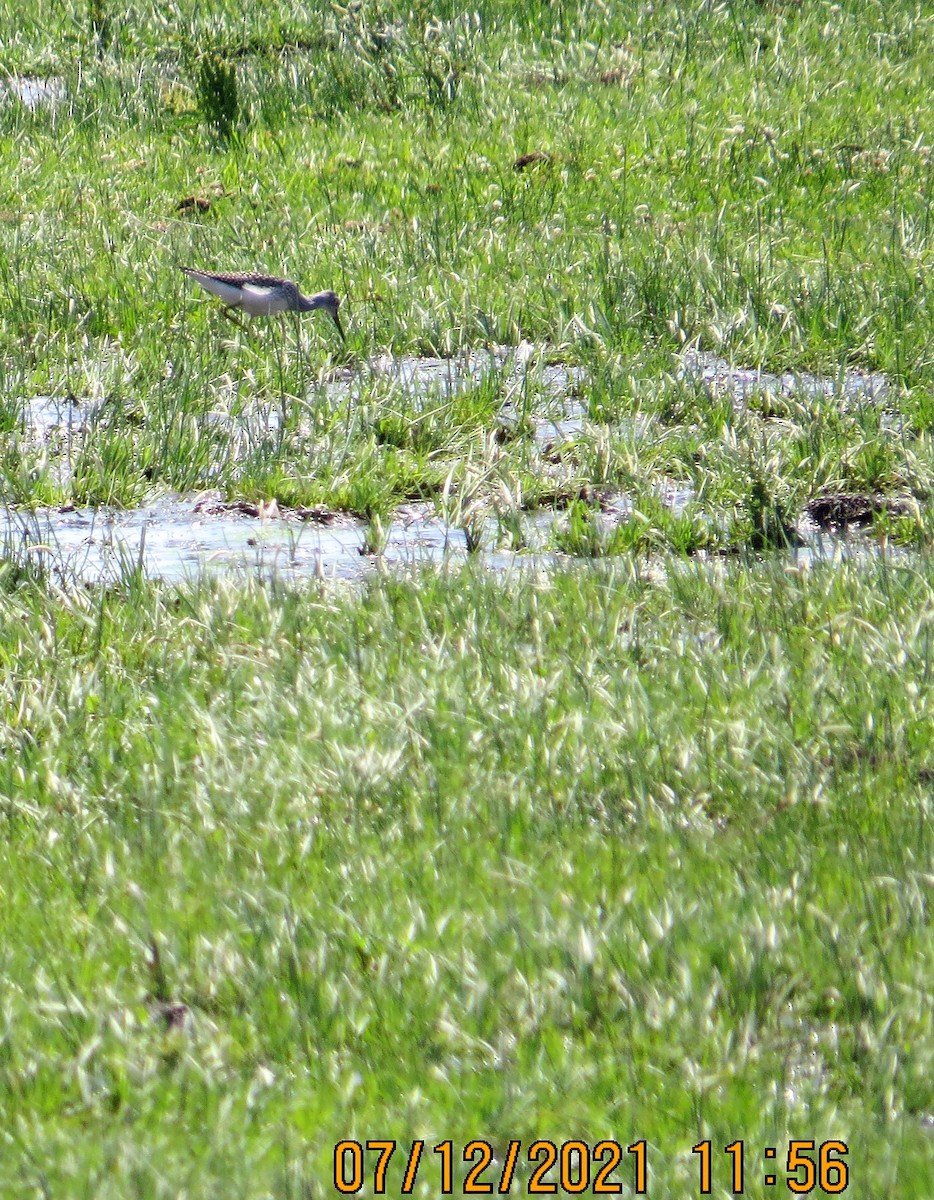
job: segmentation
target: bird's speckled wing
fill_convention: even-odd
[[[231,273],[214,275],[213,277],[228,283],[241,286],[249,285],[257,287],[271,288],[280,286],[288,282],[282,278],[269,276],[256,273]]]
[[[262,316],[291,311],[300,312],[323,306],[303,296],[297,286],[289,280],[257,273],[231,273],[209,272],[193,268],[181,268],[184,272],[230,307],[239,307],[250,316]]]
[[[255,273],[222,273],[202,271],[194,268],[182,268],[185,273],[228,306],[241,307],[252,315],[265,315],[288,308],[287,297],[296,290],[293,285],[279,278]]]
[[[203,271],[193,268],[181,268],[185,273],[201,281],[208,279],[236,287],[240,287],[246,284],[250,284],[261,287],[276,287],[288,281],[279,278],[252,272],[239,273],[235,272],[225,273]]]

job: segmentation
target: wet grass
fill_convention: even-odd
[[[60,103],[0,104],[0,359],[21,393],[102,397],[137,420],[97,425],[81,473],[57,495],[71,502],[134,504],[149,485],[182,490],[219,485],[231,496],[372,510],[436,492],[473,437],[472,461],[493,473],[489,411],[452,413],[415,454],[387,432],[378,389],[357,414],[327,409],[243,461],[201,419],[249,400],[302,415],[321,373],[344,356],[325,323],[259,323],[246,335],[232,330],[178,272],[180,263],[271,270],[344,295],[352,363],[382,351],[449,354],[460,347],[528,340],[589,369],[585,406],[599,425],[649,411],[669,462],[653,485],[703,474],[707,527],[754,546],[758,527],[734,521],[733,493],[741,509],[760,504],[753,465],[738,486],[732,461],[758,462],[770,483],[765,505],[791,510],[829,489],[912,496],[924,510],[931,488],[931,236],[930,21],[909,4],[642,4],[481,6],[467,15],[452,6],[265,6],[253,13],[222,4],[112,9],[104,0],[35,13],[5,0],[0,58],[4,70],[61,80]],[[738,416],[677,379],[674,355],[689,345],[719,352],[743,365],[838,374],[845,366],[884,371],[892,381],[887,426],[870,428],[877,411],[839,420],[839,402]],[[612,432],[588,428],[573,474],[594,485],[626,478],[630,467]],[[556,490],[519,443],[495,454],[530,504]],[[899,529],[902,540],[928,541],[930,523],[919,515]],[[634,446],[643,476],[654,472],[655,439]],[[28,502],[18,481],[42,472],[28,461],[8,490]],[[327,436],[336,424],[340,448],[338,469]]]
[[[665,579],[623,565],[502,583],[475,571],[375,581],[360,594],[213,583],[166,591],[134,579],[111,591],[59,594],[6,576],[0,650],[16,680],[3,695],[2,817],[2,1185],[5,1190],[96,1197],[331,1194],[332,1144],[340,1139],[489,1139],[501,1156],[509,1138],[553,1138],[648,1140],[652,1195],[677,1198],[697,1189],[693,1143],[747,1140],[750,1175],[766,1168],[761,1149],[798,1137],[847,1142],[854,1195],[922,1195],[930,1178],[931,1058],[930,817],[933,564],[926,556],[913,565],[829,566],[798,574],[776,565],[682,566]]]
[[[333,1144],[341,1137],[427,1139],[418,1194],[437,1194],[437,1140],[488,1138],[501,1161],[509,1139],[563,1138],[647,1140],[651,1196],[699,1195],[696,1141],[713,1138],[715,1188],[728,1195],[721,1146],[745,1139],[748,1195],[763,1195],[764,1147],[841,1137],[850,1146],[851,1195],[891,1199],[931,1192],[931,669],[934,385],[932,273],[932,19],[915,3],[792,3],[446,4],[39,3],[0,0],[0,73],[52,81],[46,102],[0,101],[0,484],[5,504],[135,505],[152,493],[217,488],[228,498],[341,508],[367,518],[366,549],[378,553],[400,501],[427,500],[476,547],[490,536],[519,549],[539,509],[557,511],[550,545],[580,559],[577,571],[489,580],[480,569],[372,579],[356,591],[206,580],[173,590],[148,583],[128,556],[119,587],[77,588],[20,544],[4,547],[0,590],[0,1192],[71,1197],[305,1197],[331,1193]],[[177,269],[185,264],[276,272],[344,296],[348,349],[325,322],[260,322],[236,331]],[[827,512],[866,513],[878,541],[914,544],[916,553],[793,571],[786,551],[805,506],[820,498]],[[382,355],[445,355],[528,340],[536,348],[524,377],[495,364],[461,393],[415,391],[366,366]],[[755,391],[744,402],[682,369],[694,349],[769,371],[813,371],[841,381],[839,390]],[[87,429],[38,441],[20,414],[38,396],[77,397]],[[582,368],[569,396],[554,397],[543,376],[548,359]],[[884,372],[890,386],[872,398],[841,386],[847,369]],[[389,1169],[389,1194],[401,1186],[401,1149]]]

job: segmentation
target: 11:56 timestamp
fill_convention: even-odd
[[[514,1183],[529,1195],[581,1194],[618,1195],[624,1190],[619,1173],[631,1174],[629,1185],[636,1196],[649,1194],[648,1142],[644,1138],[625,1147],[615,1140],[604,1140],[592,1145],[576,1139],[559,1144],[542,1138],[525,1145],[518,1139],[512,1139],[496,1153],[491,1142],[476,1138],[455,1149],[454,1141],[444,1140],[429,1149],[423,1139],[415,1139],[405,1160],[400,1195],[412,1195],[419,1175],[437,1175],[436,1183],[441,1195],[510,1194]],[[764,1173],[747,1161],[746,1143],[740,1138],[717,1150],[709,1138],[694,1145],[690,1152],[697,1157],[699,1195],[711,1195],[715,1178],[720,1188],[727,1182],[732,1195],[745,1195],[747,1174],[761,1178],[765,1187],[783,1186],[794,1195],[807,1195],[817,1191],[827,1195],[839,1195],[849,1186],[848,1145],[841,1140],[792,1139],[788,1144],[781,1174],[777,1147],[763,1147]],[[347,1139],[334,1146],[334,1185],[342,1195],[355,1194],[364,1188],[366,1172],[363,1143]],[[386,1195],[387,1175],[398,1145],[395,1140],[366,1140],[365,1151],[379,1155],[373,1167],[373,1194]],[[467,1168],[462,1180],[455,1164],[461,1159]],[[528,1164],[528,1177],[519,1165],[524,1159]]]
[[[847,1144],[839,1139],[822,1142],[817,1148],[814,1140],[797,1139],[789,1141],[785,1164],[784,1185],[794,1194],[805,1195],[817,1189],[826,1194],[834,1195],[842,1193],[849,1184],[849,1172],[844,1157],[848,1152]],[[732,1195],[742,1195],[744,1191],[746,1168],[746,1153],[744,1140],[736,1140],[723,1148],[730,1161]],[[712,1142],[706,1139],[692,1147],[692,1152],[700,1158],[700,1195],[710,1194],[712,1190],[713,1164]],[[762,1177],[765,1186],[774,1186],[781,1183],[777,1171],[767,1169]],[[768,1145],[763,1152],[766,1162],[777,1162],[777,1148]]]

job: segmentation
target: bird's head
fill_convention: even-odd
[[[328,290],[316,294],[309,298],[309,309],[324,309],[330,314],[337,328],[342,340],[346,340],[344,332],[338,313],[341,301],[335,292]]]

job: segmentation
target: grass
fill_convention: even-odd
[[[797,1137],[846,1141],[855,1195],[921,1195],[930,1176],[930,1087],[931,623],[934,571],[929,561],[789,573],[781,568],[683,566],[663,582],[630,566],[497,582],[477,572],[375,581],[361,595],[202,583],[179,591],[143,584],[66,596],[23,582],[4,593],[0,647],[11,684],[4,697],[2,962],[4,1027],[0,1073],[3,1189],[62,1195],[294,1195],[330,1193],[332,1144],[343,1138],[487,1138],[500,1150],[510,1138],[648,1139],[652,1194],[676,1197],[696,1188],[695,1142],[744,1140],[760,1174],[762,1148]]]
[[[745,1140],[747,1195],[766,1196],[764,1147],[777,1146],[780,1182],[791,1139],[845,1140],[851,1195],[883,1200],[931,1192],[931,629],[934,610],[931,17],[914,2],[493,3],[169,4],[0,0],[0,77],[48,79],[56,102],[0,101],[0,490],[7,506],[63,504],[133,506],[152,494],[218,488],[227,498],[338,508],[367,518],[366,548],[379,552],[401,501],[427,501],[477,549],[527,546],[537,517],[555,512],[550,545],[580,560],[566,570],[489,578],[482,555],[460,570],[374,576],[358,589],[202,579],[176,589],[149,582],[133,560],[116,586],[74,586],[10,539],[0,576],[0,1193],[31,1196],[292,1198],[331,1194],[337,1141],[398,1138],[386,1183],[395,1192],[413,1138],[427,1141],[416,1193],[438,1194],[439,1141],[453,1138],[455,1188],[462,1191],[466,1140],[489,1139],[501,1167],[510,1139],[522,1139],[521,1191],[534,1138],[619,1141],[623,1184],[634,1185],[631,1143],[646,1139],[650,1196],[699,1195],[698,1140],[713,1139],[714,1195],[730,1195],[725,1144]],[[177,269],[186,264],[277,272],[344,296],[348,349],[324,322],[259,322],[235,331]],[[786,553],[807,502],[838,494],[864,503],[880,553],[799,571]],[[365,368],[381,356],[450,355],[530,342],[527,372],[493,359],[457,394]],[[695,350],[772,372],[815,372],[839,385],[736,396],[683,370]],[[87,429],[41,439],[22,417],[26,403],[75,396]],[[872,397],[848,390],[846,371],[883,372],[888,387]],[[579,368],[556,397],[546,371]]]
[[[583,453],[636,408],[666,442],[665,478],[653,460],[656,439],[636,441],[644,483],[691,482],[702,454],[708,539],[756,545],[757,526],[734,522],[736,486],[740,510],[757,503],[754,479],[733,480],[728,459],[758,457],[767,442],[778,493],[766,503],[794,507],[828,490],[862,490],[926,502],[931,490],[930,409],[932,310],[929,291],[932,132],[928,125],[929,21],[910,4],[714,4],[481,6],[467,15],[452,6],[264,5],[260,13],[221,4],[115,10],[100,2],[32,11],[6,0],[0,66],[62,80],[66,99],[31,110],[11,102],[0,111],[0,273],[0,359],[16,393],[104,398],[118,416],[95,427],[81,471],[53,489],[53,500],[134,505],[149,485],[180,490],[220,486],[229,496],[369,510],[437,493],[472,437],[475,464],[493,423],[486,410],[449,413],[414,457],[386,432],[381,385],[364,383],[361,408],[321,399],[316,384],[343,353],[321,322],[233,333],[178,272],[180,263],[267,269],[342,293],[351,331],[351,363],[385,349],[416,354],[527,339],[587,369],[586,408],[600,427],[585,434]],[[677,355],[687,345],[716,351],[744,365],[839,374],[846,366],[885,371],[892,384],[884,433],[876,404],[841,419],[840,399],[736,415],[677,376]],[[206,410],[234,411],[246,401],[297,414],[286,436],[243,459],[202,424]],[[496,456],[531,505],[555,492],[520,440]],[[7,490],[25,504],[46,499],[50,488],[21,486],[37,469],[28,452]],[[612,487],[627,482],[628,465],[613,446],[603,472]],[[899,529],[903,540],[930,540],[923,516]],[[564,488],[599,482],[585,461]],[[347,481],[367,478],[362,502]]]

